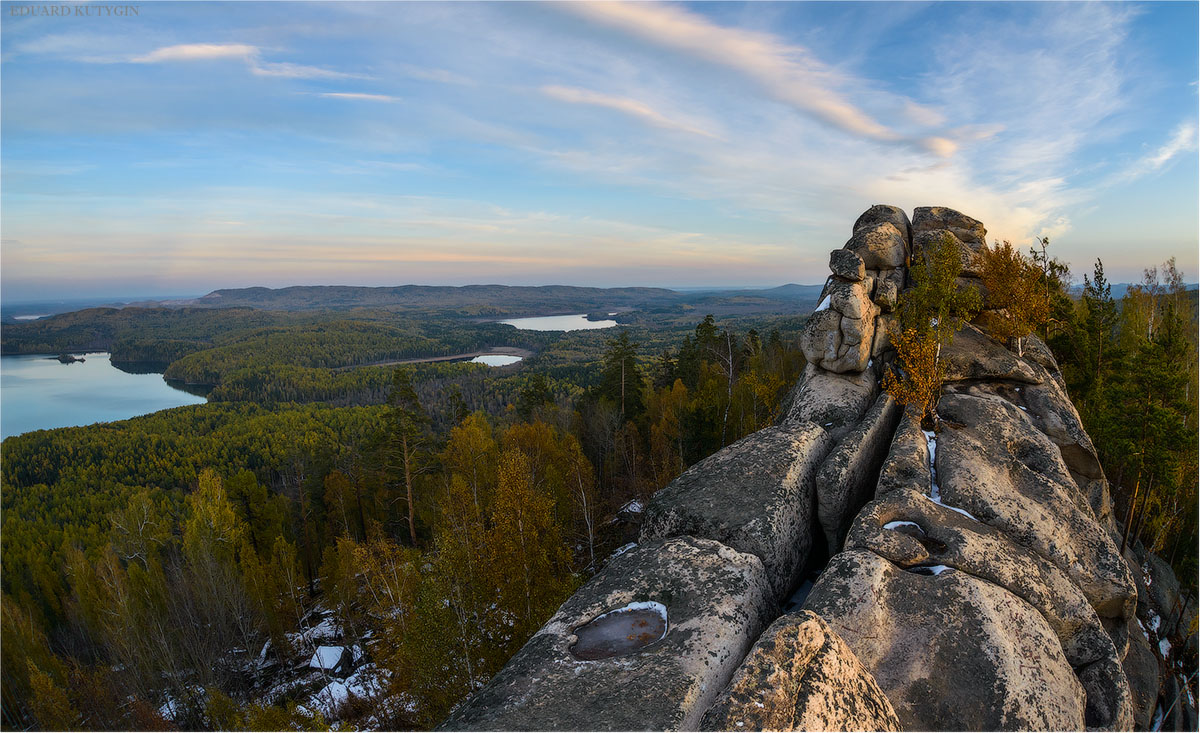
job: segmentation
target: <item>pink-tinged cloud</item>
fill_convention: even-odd
[[[157,63],[179,61],[192,61],[233,58],[249,60],[257,56],[259,52],[258,48],[252,45],[240,44],[222,44],[196,43],[175,45],[159,48],[147,54],[133,57],[128,60],[134,63]]]
[[[243,60],[253,75],[286,78],[318,78],[333,79],[366,78],[362,75],[335,71],[313,66],[284,62],[269,62],[261,59],[261,49],[254,45],[231,43],[218,44],[210,43],[194,43],[161,47],[146,54],[125,58],[127,62],[140,64],[205,61],[228,59]],[[106,63],[114,59],[99,58],[94,61]]]
[[[315,96],[326,98],[367,101],[386,102],[396,102],[401,100],[396,96],[377,94],[349,92],[328,92],[326,93],[317,93]]]

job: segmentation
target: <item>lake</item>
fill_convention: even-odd
[[[493,354],[487,354],[474,357],[470,361],[470,363],[480,363],[495,367],[511,365],[521,361],[522,357],[513,355]]]
[[[34,430],[81,425],[126,419],[168,408],[206,402],[205,396],[187,392],[164,381],[161,374],[134,367],[127,371],[113,366],[107,353],[83,354],[85,361],[65,364],[48,355],[16,355],[0,357],[0,439]]]
[[[566,315],[521,318],[499,321],[501,323],[511,325],[524,330],[547,331],[569,331],[610,328],[619,324],[614,320],[589,321],[586,314]]]

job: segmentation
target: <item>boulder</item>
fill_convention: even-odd
[[[865,282],[847,282],[835,279],[826,287],[826,292],[831,298],[831,309],[838,312],[844,317],[854,319],[861,319],[875,314],[875,308],[870,298],[870,291]]]
[[[810,362],[806,367],[799,392],[785,422],[812,422],[824,428],[836,441],[851,430],[870,406],[878,393],[877,376],[872,368],[860,373],[839,374],[827,371]]]
[[[841,313],[828,307],[831,296],[826,296],[819,307],[807,320],[800,338],[800,347],[808,363],[818,365],[826,361],[835,362],[842,351]]]
[[[901,267],[906,264],[908,257],[908,237],[891,222],[883,222],[873,226],[856,229],[843,248],[858,254],[864,262],[867,269],[881,270]]]
[[[804,608],[822,616],[844,640],[890,700],[905,730],[1083,730],[1085,723],[1085,694],[1048,623],[1035,609],[1003,588],[960,571],[937,568],[902,569],[869,551],[849,550],[834,556],[805,601]]]
[[[838,551],[845,533],[858,510],[874,495],[880,468],[889,451],[892,436],[902,410],[888,394],[882,392],[859,424],[843,437],[821,465],[816,475],[817,517],[824,532],[830,553]]]
[[[1086,720],[1088,727],[1124,731],[1132,725],[1133,710],[1118,651],[1086,598],[1066,574],[1031,551],[1016,544],[998,530],[941,505],[913,490],[901,489],[874,501],[858,515],[847,539],[846,548],[868,550],[904,568],[933,565],[953,568],[1007,590],[1037,610],[1057,637],[1066,660],[1074,668],[1088,670],[1079,676],[1087,697]]]
[[[982,223],[955,210],[943,207],[916,207],[911,224],[914,237],[920,232],[925,232],[935,230],[947,230],[963,242],[977,244],[986,244],[986,230]]]
[[[889,330],[896,321],[895,317],[884,315],[880,315],[876,317],[874,328],[874,334],[871,347],[871,355],[872,359],[879,358],[885,351],[891,347],[891,332]]]
[[[733,730],[826,731],[854,730],[899,731],[899,721],[888,699],[838,634],[820,616],[804,611],[781,617],[759,639],[729,685],[704,717],[701,730]]]
[[[904,210],[896,206],[876,204],[872,206],[861,215],[855,222],[852,228],[852,234],[862,229],[872,229],[883,223],[890,223],[902,234],[906,241],[911,241],[911,228],[909,218]]]
[[[943,499],[1006,533],[1010,538],[1057,565],[1078,586],[1101,617],[1125,618],[1133,613],[1137,595],[1129,570],[1108,533],[1098,524],[1064,464],[1058,447],[1036,429],[1024,411],[998,396],[944,394],[937,407],[944,423],[937,442],[936,471]]]
[[[654,495],[645,511],[639,540],[643,543],[684,535],[718,541],[740,552],[753,554],[762,561],[776,599],[782,599],[796,582],[812,545],[813,503],[816,470],[834,444],[827,431],[808,421],[763,429],[744,438],[696,464]]]
[[[882,271],[877,280],[875,289],[873,293],[873,300],[883,313],[891,313],[897,306],[899,294],[904,284],[904,270],[894,270]]]
[[[980,273],[979,253],[985,246],[981,243],[967,243],[962,241],[951,232],[946,230],[935,230],[918,232],[914,231],[912,253],[913,258],[927,258],[929,250],[940,245],[943,240],[948,238],[957,249],[961,260],[962,275],[970,277],[978,277]]]
[[[1042,383],[1042,379],[1037,370],[1014,353],[970,324],[964,324],[948,346],[943,347],[941,357],[946,368],[945,381],[950,382],[965,380],[1002,379],[1034,384]]]
[[[862,258],[854,252],[844,249],[840,249],[831,251],[829,267],[832,273],[837,276],[851,282],[856,282],[864,280],[866,276],[866,270]]]
[[[693,538],[675,538],[636,548],[616,558],[566,601],[553,616],[488,684],[460,704],[439,727],[444,730],[696,730],[704,713],[731,678],[753,642],[777,611],[761,561],[755,556],[738,552],[713,541]],[[634,620],[627,648],[606,649],[604,639],[581,638],[581,627],[598,628],[607,618],[623,624],[622,613]],[[619,646],[626,638],[618,625],[607,643]],[[638,614],[650,614],[646,628],[654,633],[637,632]]]

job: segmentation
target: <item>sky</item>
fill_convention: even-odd
[[[1188,281],[1196,281],[1200,248],[1197,3],[443,3],[143,2],[135,5],[3,2],[0,31],[0,294],[6,302],[53,297],[196,295],[224,287],[338,284],[761,286],[824,281],[830,251],[844,245],[856,216],[872,204],[949,206],[985,222],[990,238],[1028,247],[1036,236],[1050,236],[1050,253],[1068,262],[1078,281],[1101,257],[1110,282],[1140,281],[1142,270],[1174,256]]]

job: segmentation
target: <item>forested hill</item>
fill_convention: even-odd
[[[216,290],[195,301],[195,305],[218,307],[243,306],[279,310],[400,306],[443,309],[478,308],[481,315],[522,313],[542,315],[551,310],[576,312],[593,309],[671,305],[686,299],[685,294],[662,288],[603,288],[560,286],[523,287],[498,285],[440,286],[405,285],[392,287],[322,286],[296,286],[276,289],[261,287]]]

